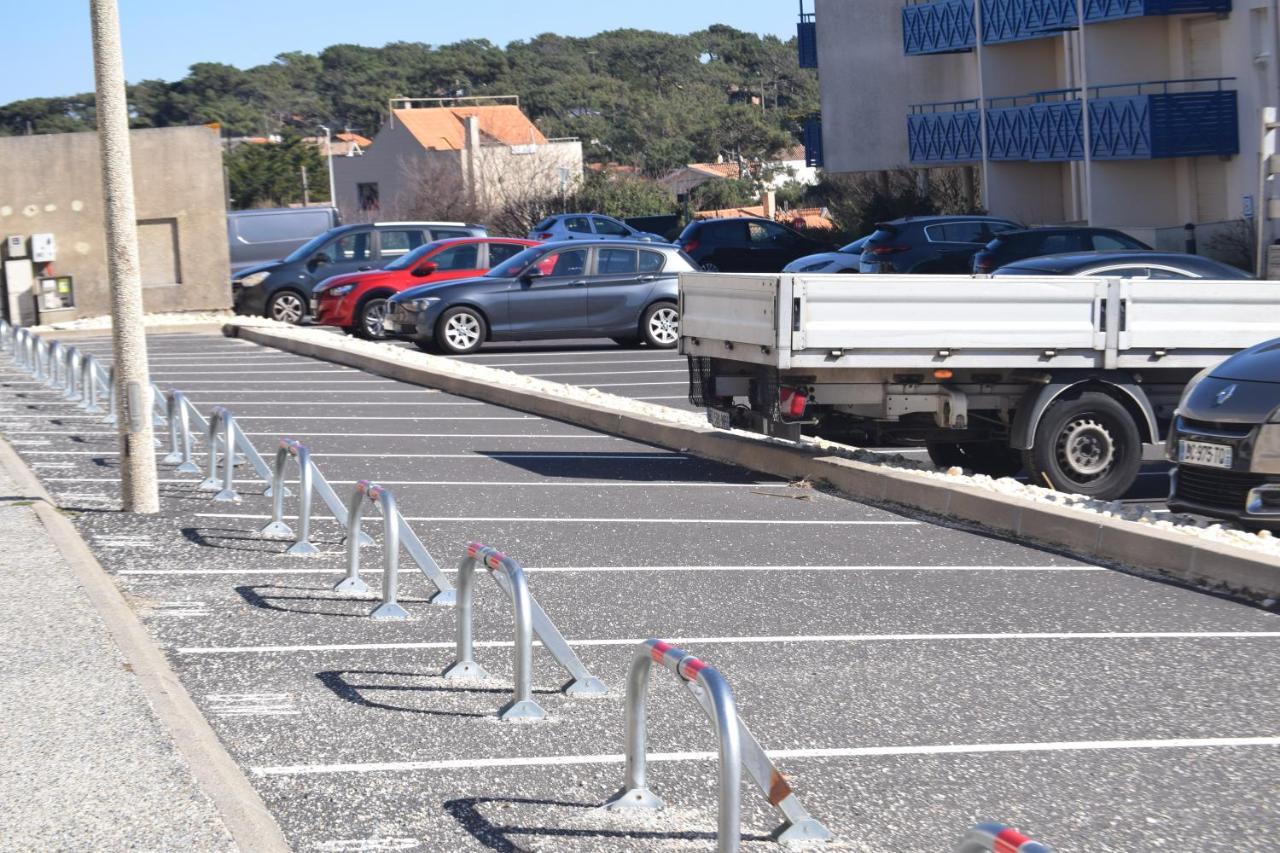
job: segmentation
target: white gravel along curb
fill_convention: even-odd
[[[258,318],[236,317],[223,326],[227,335],[355,367],[387,377],[479,398],[517,409],[782,476],[825,483],[854,498],[892,504],[973,523],[1004,534],[1041,542],[1084,556],[1263,599],[1280,598],[1280,541],[1265,532],[1258,534],[1178,514],[1159,515],[1145,505],[1102,501],[954,469],[939,471],[926,462],[872,452],[819,439],[805,439],[799,446],[746,432],[714,429],[701,414],[526,376],[504,370]]]

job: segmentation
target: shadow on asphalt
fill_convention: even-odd
[[[327,588],[267,585],[251,586],[236,586],[234,590],[250,605],[257,608],[299,615],[330,616],[334,617],[368,619],[368,605],[376,604],[378,598],[334,598]],[[279,602],[323,602],[328,604],[347,602],[365,605],[359,612],[347,612],[309,608],[300,606],[277,603]],[[318,594],[312,595],[284,595],[266,594],[260,590],[304,591]],[[428,599],[420,598],[402,597],[397,599],[401,604],[429,604]]]
[[[482,812],[481,806],[498,803],[500,808],[523,805],[581,810],[583,818],[591,818],[602,804],[525,798],[466,798],[447,801],[443,804],[444,809],[474,838],[488,849],[505,853],[526,853],[534,848],[522,846],[511,839],[509,835],[530,835],[547,838],[607,839],[664,840],[682,841],[687,840],[714,841],[718,836],[713,832],[665,832],[634,829],[576,828],[563,827],[559,828],[493,824]],[[741,840],[766,842],[774,839],[773,835],[743,834]]]
[[[348,677],[420,678],[427,674],[410,672],[347,670],[334,670],[317,672],[315,677],[337,696],[345,701],[364,707],[399,712],[435,716],[469,718],[490,718],[495,716],[495,711],[474,712],[433,709],[393,704],[368,698],[365,693],[395,692],[425,694],[491,694],[510,696],[512,691],[507,687],[455,687],[431,684],[417,685],[378,683],[352,683]],[[560,695],[558,690],[534,689],[531,693],[545,695]]]

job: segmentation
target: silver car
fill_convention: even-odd
[[[568,240],[632,240],[646,242],[667,243],[663,237],[652,233],[639,231],[612,217],[596,214],[575,214],[551,215],[533,227],[527,238],[546,242]]]

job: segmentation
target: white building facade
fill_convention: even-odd
[[[1205,235],[1267,212],[1258,178],[1262,109],[1280,103],[1277,0],[913,0],[816,0],[815,14],[801,23],[801,54],[815,60],[821,79],[822,125],[809,133],[828,172],[864,172],[909,167],[969,166],[981,172],[983,206],[993,213],[1036,224],[1071,222],[1121,228],[1162,248],[1182,248],[1184,223],[1196,224]],[[1268,221],[1266,242],[1277,236]]]

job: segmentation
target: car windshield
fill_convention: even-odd
[[[515,255],[501,264],[492,268],[485,277],[514,277],[522,270],[547,252],[548,248],[539,246],[527,249]]]
[[[311,239],[295,250],[283,260],[287,263],[293,263],[300,262],[309,258],[321,248],[332,237],[331,232],[325,232]]]
[[[425,256],[433,252],[440,247],[442,241],[437,241],[425,244],[410,252],[403,255],[384,267],[385,270],[400,270],[409,269],[413,267]]]

